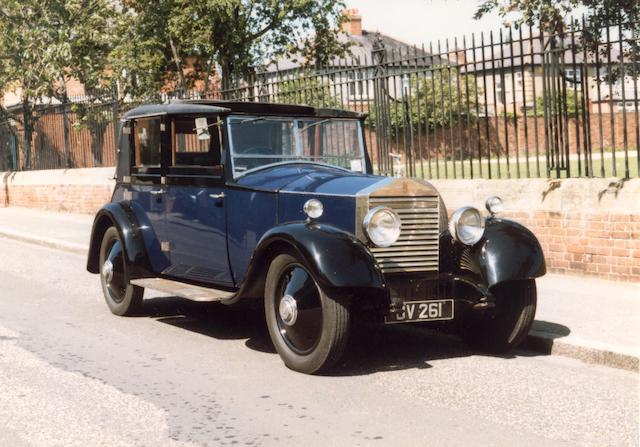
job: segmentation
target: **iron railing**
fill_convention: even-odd
[[[639,46],[639,36],[624,31],[635,27],[616,24],[602,29],[600,43],[594,46],[583,42],[581,27],[571,27],[560,33],[542,33],[532,28],[508,29],[439,42],[418,48],[387,48],[378,41],[369,55],[336,60],[326,66],[307,66],[288,70],[264,69],[228,88],[205,92],[193,91],[179,97],[307,104],[318,107],[342,108],[366,112],[366,141],[376,172],[383,174],[413,176],[425,178],[637,177],[640,169],[640,55],[634,52]],[[115,156],[115,124],[122,108],[131,106],[121,101],[84,99],[77,104],[37,107],[31,157],[27,163],[20,125],[0,117],[0,169],[39,169],[113,164]]]

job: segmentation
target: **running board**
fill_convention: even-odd
[[[203,287],[166,279],[162,278],[144,278],[140,279],[131,280],[131,284],[141,287],[155,290],[194,301],[201,302],[213,302],[225,300],[233,297],[236,293],[221,290]]]

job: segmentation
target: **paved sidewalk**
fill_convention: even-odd
[[[0,236],[32,242],[79,253],[86,253],[88,248],[93,216],[82,214],[58,213],[29,208],[7,207],[0,207]]]
[[[640,357],[640,284],[626,283],[565,275],[549,274],[538,280],[538,306],[535,323],[526,345],[530,349],[547,353],[563,355],[614,367],[637,371]],[[31,209],[11,208],[0,208],[0,236],[8,237],[78,253],[86,253],[88,245],[93,216],[72,214],[63,214]],[[0,254],[2,245],[0,238]]]

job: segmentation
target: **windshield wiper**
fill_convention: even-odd
[[[253,118],[240,121],[234,121],[230,123],[232,124],[243,124],[266,120],[275,121],[283,121],[278,119],[266,117],[257,117]]]
[[[307,130],[312,127],[331,121],[333,120],[329,119],[324,119],[310,124],[300,129],[300,132],[303,132]]]

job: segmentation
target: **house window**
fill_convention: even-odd
[[[580,84],[582,80],[582,75],[581,68],[567,68],[564,70],[565,80],[568,82],[575,84]]]
[[[517,72],[515,73],[516,79],[516,84],[517,88],[521,89],[523,85],[523,77],[521,72]]]
[[[497,77],[496,80],[496,87],[495,85],[497,99],[500,103],[504,104],[506,101],[504,88],[503,90],[503,82],[501,77]]]
[[[631,111],[635,111],[637,106],[640,110],[640,105],[636,105],[636,101],[626,101],[624,102],[620,101],[617,103],[617,107],[620,112],[625,111],[629,112]]]
[[[349,85],[349,95],[352,97],[362,97],[364,94],[364,73],[361,71],[351,71],[348,73]]]

